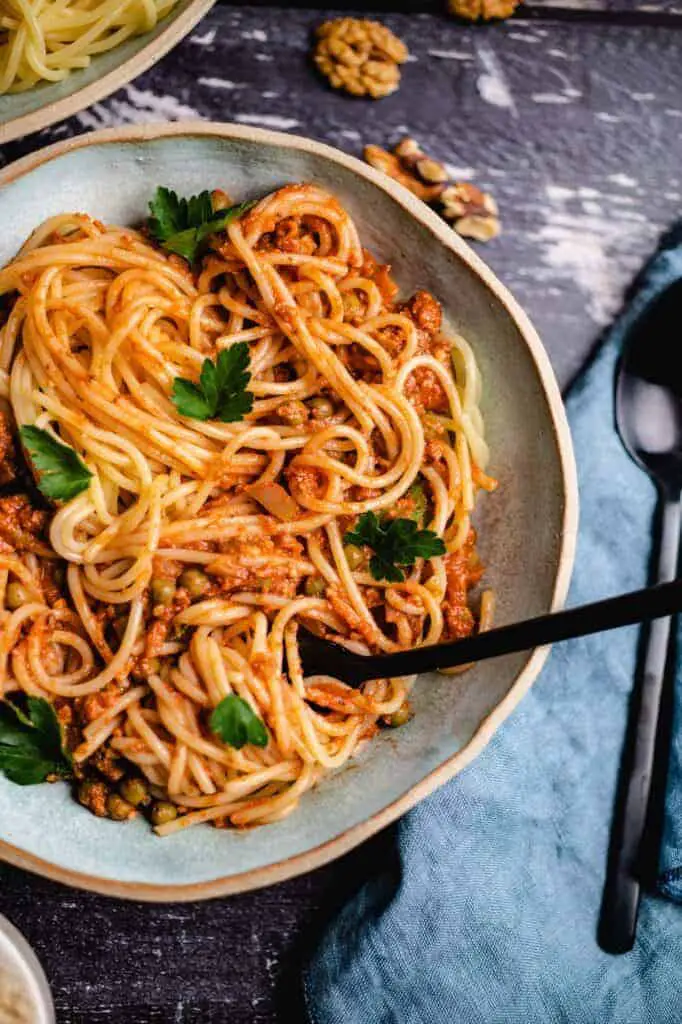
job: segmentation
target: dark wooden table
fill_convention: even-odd
[[[563,386],[569,382],[620,305],[625,287],[662,232],[682,209],[682,0],[638,3],[633,0],[547,0],[527,6],[507,24],[469,27],[442,16],[439,0],[375,0],[377,15],[407,42],[412,56],[398,93],[380,102],[353,100],[325,88],[307,61],[312,28],[331,13],[289,3],[280,7],[218,5],[175,51],[135,82],[72,120],[0,149],[0,165],[67,135],[121,123],[196,118],[239,121],[317,137],[358,155],[367,142],[389,145],[408,133],[460,175],[495,193],[501,208],[505,233],[480,251],[529,312],[541,332]],[[59,1024],[188,1024],[294,1022],[304,1019],[298,988],[301,961],[317,941],[336,907],[392,857],[389,832],[325,869],[270,889],[222,901],[163,907],[130,904],[72,891],[12,869],[0,868],[0,908],[36,946],[54,990]]]

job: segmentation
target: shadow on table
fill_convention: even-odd
[[[282,960],[275,988],[274,999],[277,1024],[294,1024],[298,1021],[308,1023],[303,996],[302,979],[303,969],[319,946],[330,923],[345,904],[368,880],[396,864],[396,852],[392,837],[392,829],[388,828],[342,858],[308,876],[308,880],[314,883],[318,893],[318,902],[300,923],[298,933]],[[294,880],[299,886],[305,879]]]

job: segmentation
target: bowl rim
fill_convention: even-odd
[[[572,442],[562,398],[548,355],[527,314],[477,254],[431,209],[395,181],[358,159],[324,143],[301,136],[231,123],[187,121],[162,124],[136,125],[99,130],[53,144],[24,157],[0,171],[0,189],[55,158],[85,147],[113,143],[137,143],[182,136],[207,136],[238,139],[314,153],[344,167],[378,186],[477,274],[502,305],[518,329],[532,359],[549,408],[560,462],[564,504],[561,540],[551,604],[552,611],[564,605],[574,561],[578,521],[578,482]],[[469,742],[381,810],[309,850],[262,867],[197,883],[163,884],[119,881],[64,868],[0,839],[0,860],[68,885],[110,896],[150,902],[186,902],[236,894],[271,885],[316,869],[336,859],[387,826],[444,783],[454,777],[480,753],[533,684],[549,653],[549,646],[532,650],[501,702],[482,720]]]
[[[107,73],[60,99],[46,103],[31,112],[14,117],[0,124],[0,145],[33,133],[63,120],[100,101],[145,72],[164,56],[189,33],[213,6],[217,0],[190,0],[185,9],[174,17],[171,10],[163,20],[166,24],[160,33],[148,42],[135,54]]]

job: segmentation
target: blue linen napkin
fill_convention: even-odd
[[[478,759],[402,819],[395,828],[399,867],[369,883],[333,923],[304,975],[306,1000],[312,1024],[633,1024],[679,1024],[682,1020],[682,909],[657,896],[644,896],[634,950],[615,957],[602,952],[595,939],[603,885],[613,803],[635,662],[638,631],[635,627],[557,645],[541,677]],[[626,456],[613,427],[613,378],[623,333],[665,285],[682,275],[682,229],[676,229],[640,276],[630,304],[571,393],[567,403],[577,458],[581,497],[581,529],[569,604],[583,603],[645,585],[655,493],[650,481]],[[668,898],[682,898],[682,665],[678,674],[659,887]]]

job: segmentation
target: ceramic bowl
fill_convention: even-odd
[[[483,495],[476,521],[489,581],[497,591],[499,624],[543,613],[563,603],[572,566],[577,519],[577,491],[571,443],[561,398],[546,354],[526,315],[480,259],[443,221],[404,189],[357,160],[315,141],[246,127],[203,123],[114,129],[77,138],[29,156],[0,174],[0,263],[8,261],[31,230],[48,216],[77,208],[119,225],[140,223],[154,188],[161,183],[185,194],[220,185],[238,200],[258,196],[288,182],[311,180],[333,191],[356,219],[364,245],[389,262],[405,292],[424,287],[442,299],[448,319],[474,345],[484,380],[483,410],[492,452],[491,470],[501,483],[494,496]],[[76,804],[65,784],[21,788],[0,777],[0,856],[11,862],[68,883],[114,895],[153,900],[195,899],[251,889],[312,869],[340,855],[385,826],[472,761],[529,688],[547,654],[546,649],[487,662],[458,677],[423,676],[415,690],[416,715],[406,728],[383,732],[356,760],[307,794],[296,812],[278,824],[243,832],[200,827],[160,840],[141,819],[123,825],[94,817]]]
[[[73,72],[60,83],[42,83],[25,92],[0,96],[0,144],[29,134],[64,119],[109,95],[151,67],[187,34],[212,6],[215,0],[179,0],[172,11],[149,32],[127,40],[119,46],[94,58],[87,68]]]
[[[4,982],[21,991],[32,1012],[31,1020],[33,1024],[55,1024],[56,1020],[53,1002],[48,982],[41,965],[26,939],[4,916],[0,915],[0,986]],[[16,1020],[13,1015],[10,1020]]]

